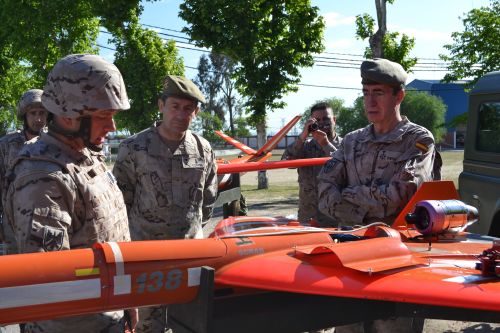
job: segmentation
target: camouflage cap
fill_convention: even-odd
[[[361,65],[361,70],[362,84],[385,84],[396,87],[404,87],[408,75],[400,64],[390,61],[386,59],[377,58],[363,61]]]
[[[39,107],[43,107],[41,100],[41,97],[44,91],[40,89],[30,89],[23,94],[18,104],[17,109],[17,116],[18,120],[23,120],[24,116],[29,109],[29,108],[37,106]]]
[[[198,101],[202,103],[206,101],[204,96],[197,86],[190,80],[184,77],[178,76],[169,75],[164,79],[163,87],[162,96],[174,96]]]
[[[130,106],[124,82],[121,74],[115,65],[105,60],[100,56],[88,54],[73,54],[60,59],[53,68],[49,74],[45,85],[42,97],[42,102],[48,111],[59,116],[74,118],[87,115],[99,110],[128,110]]]

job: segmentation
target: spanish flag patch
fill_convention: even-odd
[[[415,145],[415,147],[421,151],[423,152],[421,153],[427,153],[429,149],[430,148],[426,145],[422,143],[418,142]]]

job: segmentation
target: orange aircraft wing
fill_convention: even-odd
[[[239,163],[256,162],[263,162],[271,157],[271,152],[278,144],[283,138],[295,125],[301,118],[301,116],[295,116],[292,120],[285,125],[281,130],[270,139],[257,151],[253,149],[233,138],[227,135],[220,131],[216,131],[214,132],[224,140],[239,149],[247,155],[227,162],[235,164]]]
[[[224,140],[235,147],[239,149],[246,154],[250,155],[254,155],[256,152],[255,150],[251,148],[237,140],[227,135],[222,132],[217,130],[215,133]]]

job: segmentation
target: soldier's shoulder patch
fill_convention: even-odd
[[[43,246],[44,250],[49,251],[58,251],[62,249],[64,238],[64,229],[56,228],[54,227],[44,226],[43,235]]]
[[[423,153],[427,153],[429,150],[429,146],[421,142],[417,142],[415,145],[415,147],[421,151]]]
[[[324,173],[328,173],[332,171],[333,170],[336,163],[335,159],[332,158],[324,165],[323,170]]]

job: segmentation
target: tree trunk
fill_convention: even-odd
[[[377,13],[377,17],[378,29],[376,33],[369,38],[369,42],[374,58],[384,58],[383,47],[383,40],[387,30],[386,23],[386,0],[375,0],[376,9]]]
[[[261,148],[265,143],[267,138],[266,137],[266,120],[264,120],[264,121],[256,126],[257,128],[257,138],[258,148]],[[267,172],[265,171],[259,171],[258,174],[258,189],[268,189],[268,181]]]
[[[235,132],[233,114],[233,110],[232,99],[230,95],[228,98],[227,96],[227,103],[229,115],[230,127],[231,134],[234,139],[235,136]]]

